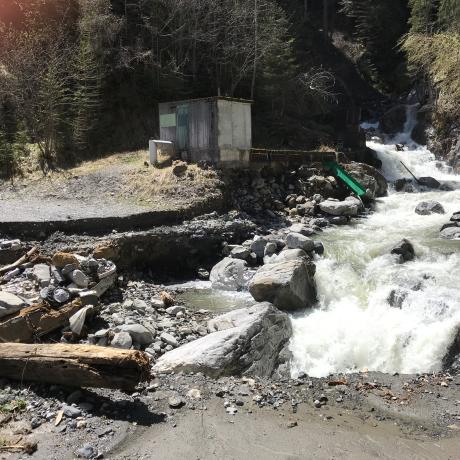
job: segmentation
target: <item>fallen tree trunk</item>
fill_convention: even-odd
[[[37,338],[69,324],[69,318],[75,313],[82,308],[81,300],[77,299],[67,304],[59,309],[54,309],[45,304],[38,305],[24,308],[13,316],[8,317],[4,320],[0,322],[0,342],[32,342]]]
[[[78,387],[91,387],[119,389],[129,391],[134,389],[139,383],[149,380],[150,376],[150,366],[149,359],[145,353],[138,351],[126,350],[89,345],[47,344],[26,344],[6,343],[0,345],[0,376],[21,381],[30,381]]]

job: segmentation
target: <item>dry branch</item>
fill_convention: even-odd
[[[33,247],[33,248],[15,262],[9,265],[0,268],[0,275],[1,275],[8,272],[9,271],[18,267],[29,260],[37,251],[38,253],[38,247]]]

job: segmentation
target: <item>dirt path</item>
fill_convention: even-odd
[[[144,165],[147,156],[146,151],[114,155],[103,159],[85,163],[77,167],[51,173],[46,176],[37,173],[17,180],[13,185],[9,182],[0,182],[0,222],[39,222],[112,217],[121,217],[153,211],[181,210],[202,202],[205,197],[220,195],[219,182],[215,172],[202,170],[194,166],[189,166],[186,172],[181,177],[173,175],[172,168],[158,169]]]

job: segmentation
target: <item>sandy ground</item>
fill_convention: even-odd
[[[334,377],[348,380],[346,385],[330,387],[328,379],[272,381],[255,379],[224,378],[217,381],[198,375],[182,375],[160,376],[132,396],[108,390],[83,390],[82,402],[90,401],[93,407],[90,411],[83,411],[84,428],[71,427],[75,420],[65,419],[56,427],[54,417],[21,439],[38,441],[38,450],[30,457],[0,452],[0,459],[15,460],[22,458],[54,460],[70,460],[76,458],[76,452],[87,443],[94,447],[100,458],[116,460],[199,460],[215,459],[230,460],[260,459],[266,460],[325,459],[458,460],[460,450],[460,377],[449,377],[448,386],[442,386],[446,375],[404,376],[369,373]],[[72,390],[58,387],[27,387],[12,383],[10,391],[18,391],[27,403],[56,410]],[[321,392],[327,396],[328,402],[318,409],[313,402]],[[179,395],[183,402],[182,408],[169,407],[170,397]],[[15,417],[19,420],[31,420],[35,411],[25,410]],[[0,428],[0,439],[8,439],[8,422]],[[229,403],[238,409],[235,415],[228,414],[224,406]],[[190,388],[200,392],[199,400],[190,396]]]

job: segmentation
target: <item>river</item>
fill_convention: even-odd
[[[292,321],[294,333],[290,345],[293,354],[292,369],[293,377],[302,371],[313,377],[323,377],[331,373],[369,371],[412,373],[440,370],[442,359],[453,341],[460,323],[460,242],[439,239],[439,228],[450,219],[451,214],[460,210],[460,177],[453,175],[443,163],[435,160],[434,156],[426,147],[415,144],[409,135],[414,123],[413,111],[409,107],[407,123],[403,132],[386,143],[368,142],[368,146],[376,151],[383,164],[382,172],[389,181],[410,176],[401,164],[401,160],[418,176],[431,176],[441,181],[449,181],[452,191],[432,191],[396,192],[391,187],[387,197],[378,199],[375,212],[347,227],[336,227],[326,230],[320,237],[326,248],[324,256],[317,258],[318,305],[312,310],[293,316]],[[413,243],[416,254],[415,261],[399,264],[390,251],[404,237]],[[436,200],[442,204],[447,214],[422,216],[414,212],[416,205],[423,200]],[[389,300],[392,294],[399,299],[399,306],[391,306]],[[406,151],[397,151],[395,143],[407,143]]]

